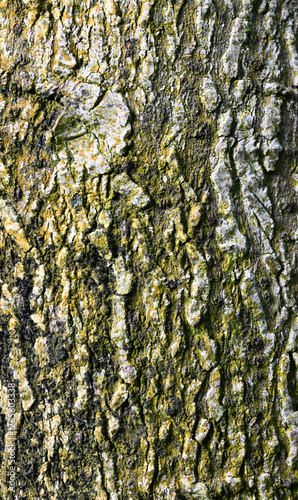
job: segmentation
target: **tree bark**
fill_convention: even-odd
[[[297,129],[298,73],[297,34],[298,16],[297,1],[255,0],[13,0],[0,2],[0,99],[1,121],[0,165],[1,345],[0,392],[1,423],[1,498],[114,500],[119,499],[294,499],[297,492],[297,398],[295,384],[297,361],[296,251]],[[15,486],[9,490],[10,457],[8,449],[9,383],[16,386]]]

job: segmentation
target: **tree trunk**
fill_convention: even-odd
[[[1,254],[1,484],[2,498],[99,500],[134,499],[294,499],[297,492],[296,469],[298,399],[295,395],[297,312],[295,302],[296,232],[298,58],[297,45],[298,8],[296,0],[64,0],[1,0],[0,106],[1,114],[0,174]],[[15,386],[15,462],[9,453],[9,389]],[[10,478],[13,464],[16,483]]]

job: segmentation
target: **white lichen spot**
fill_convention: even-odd
[[[59,252],[57,256],[57,260],[56,261],[58,266],[62,269],[64,269],[66,266],[68,254],[68,249],[65,247],[63,247]]]
[[[48,454],[49,457],[53,457],[54,453],[54,449],[57,435],[58,435],[59,427],[61,423],[61,416],[57,415],[49,419],[50,418],[48,418],[44,420],[44,429],[46,433],[46,435],[44,441],[45,446],[47,450]],[[47,417],[47,412],[46,415]]]
[[[121,94],[115,93],[109,91],[98,106],[94,110],[92,116],[92,122],[97,125],[95,132],[96,136],[106,144],[109,150],[115,150],[117,154],[121,154],[126,145],[125,139],[131,128],[129,122],[130,112]]]
[[[214,111],[217,107],[221,99],[218,93],[215,85],[212,79],[207,77],[202,79],[201,84],[201,95],[200,93],[201,100],[203,104],[207,111]]]
[[[213,170],[211,175],[211,179],[218,199],[218,207],[223,219],[222,223],[217,227],[216,231],[219,242],[219,246],[223,249],[229,250],[232,248],[237,249],[238,252],[242,252],[246,246],[246,241],[244,236],[240,232],[234,214],[235,208],[232,200],[231,189],[233,184],[230,171],[230,166],[228,160],[224,160],[219,159],[219,161],[215,161],[213,165]],[[228,145],[223,141],[219,141],[216,152],[218,157],[227,149]]]
[[[122,383],[118,382],[116,389],[114,393],[110,402],[110,407],[114,410],[118,408],[127,400],[128,396],[128,391],[126,385]]]
[[[0,162],[0,182],[3,186],[7,186],[9,182],[10,178],[9,174],[6,167],[5,166],[1,160]]]
[[[221,114],[218,120],[218,128],[217,133],[218,137],[227,137],[229,136],[231,131],[231,127],[233,123],[233,116],[231,111],[230,110],[226,112],[222,114]]]
[[[111,168],[105,156],[101,153],[101,149],[100,144],[97,138],[92,134],[87,134],[77,138],[73,138],[68,142],[68,146],[73,156],[74,161],[73,165],[76,170],[79,166],[84,165],[87,171],[91,177],[95,177],[109,172]]]
[[[241,48],[247,37],[248,22],[244,19],[240,17],[236,18],[232,27],[231,33],[229,41],[229,46],[222,59],[223,63],[223,67],[224,71],[229,79],[237,77],[238,71],[238,65]]]
[[[116,294],[113,299],[113,320],[111,332],[111,337],[117,344],[120,348],[127,340],[127,327],[126,322],[125,305],[124,298]]]
[[[195,439],[201,444],[203,440],[207,435],[210,428],[210,425],[207,419],[201,419],[196,432]]]
[[[121,377],[126,383],[133,384],[137,376],[137,371],[130,363],[126,362],[121,365],[120,371],[119,373]]]
[[[31,318],[34,322],[41,330],[45,331],[46,328],[44,315],[41,313],[35,313],[29,316],[31,317]]]
[[[103,225],[104,228],[107,229],[110,227],[112,220],[112,218],[110,212],[107,210],[101,210],[97,218],[98,222]]]
[[[295,37],[295,27],[293,27],[293,20],[291,19],[288,24],[285,31],[285,35],[286,47],[288,51],[289,57],[290,66],[292,74],[292,84],[298,88],[298,63],[297,40],[297,34]]]
[[[25,233],[19,222],[19,218],[15,211],[12,207],[5,203],[4,199],[0,199],[0,216],[3,224],[6,231],[16,242],[21,249],[26,252],[30,251],[31,246],[28,241],[26,237]]]
[[[174,358],[176,355],[179,349],[180,344],[181,340],[180,337],[178,340],[172,343],[170,347],[171,351],[171,356]]]
[[[224,411],[222,406],[220,402],[220,382],[221,378],[219,369],[215,368],[211,373],[209,383],[209,388],[207,392],[205,397],[206,403],[208,407],[209,417],[217,422],[222,416]]]
[[[55,54],[53,60],[53,70],[56,72],[61,73],[65,75],[69,75],[71,73],[71,69],[76,65],[76,60],[72,53],[70,52],[69,47],[69,43],[67,39],[66,35],[63,29],[63,25],[59,19],[57,25],[55,32]]]
[[[188,323],[192,326],[196,325],[200,320],[202,312],[205,310],[209,293],[209,283],[207,275],[207,268],[206,263],[202,255],[198,253],[193,244],[187,244],[187,249],[192,265],[192,281],[190,289],[190,297],[187,302],[185,311]]]
[[[186,476],[182,476],[180,480],[180,481],[182,485],[186,490],[189,494],[194,495],[196,499],[201,500],[208,500],[208,492],[207,488],[204,483],[200,482],[196,483],[194,483],[193,476],[188,477]]]
[[[120,256],[116,259],[115,259],[113,267],[116,280],[116,293],[120,295],[125,295],[129,293],[131,289],[133,277],[132,273],[128,272],[126,268],[124,260],[122,256]]]
[[[149,203],[150,199],[143,191],[141,187],[137,186],[129,177],[125,172],[115,177],[112,182],[112,186],[115,191],[126,196],[127,202],[129,204],[134,205],[140,208],[144,208]]]
[[[120,426],[120,422],[118,418],[112,415],[110,415],[108,419],[108,431],[111,438],[112,438],[119,428]]]
[[[30,298],[30,304],[32,308],[38,305],[42,304],[43,300],[42,294],[43,292],[43,287],[45,275],[45,270],[44,265],[40,265],[36,270],[32,292]]]
[[[198,34],[197,41],[199,44],[200,52],[204,59],[206,59],[211,49],[211,45],[214,27],[216,19],[216,11],[212,0],[195,0],[195,24]]]

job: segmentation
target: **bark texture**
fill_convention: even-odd
[[[0,103],[1,335],[0,402],[1,414],[1,498],[101,500],[134,499],[295,499],[296,486],[298,402],[294,389],[297,364],[297,279],[296,226],[298,61],[297,40],[297,0],[0,0]],[[8,383],[17,383],[16,492],[8,491],[7,418]]]

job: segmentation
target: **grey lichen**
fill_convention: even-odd
[[[297,140],[297,10],[295,2],[262,1],[164,0],[66,0],[0,2],[0,103],[1,125],[0,156],[0,300],[1,322],[0,405],[3,431],[0,435],[1,461],[1,494],[3,498],[88,498],[96,500],[138,499],[296,498],[297,400],[295,389],[297,366],[296,244]],[[16,483],[14,492],[8,490],[8,383],[16,383]]]

